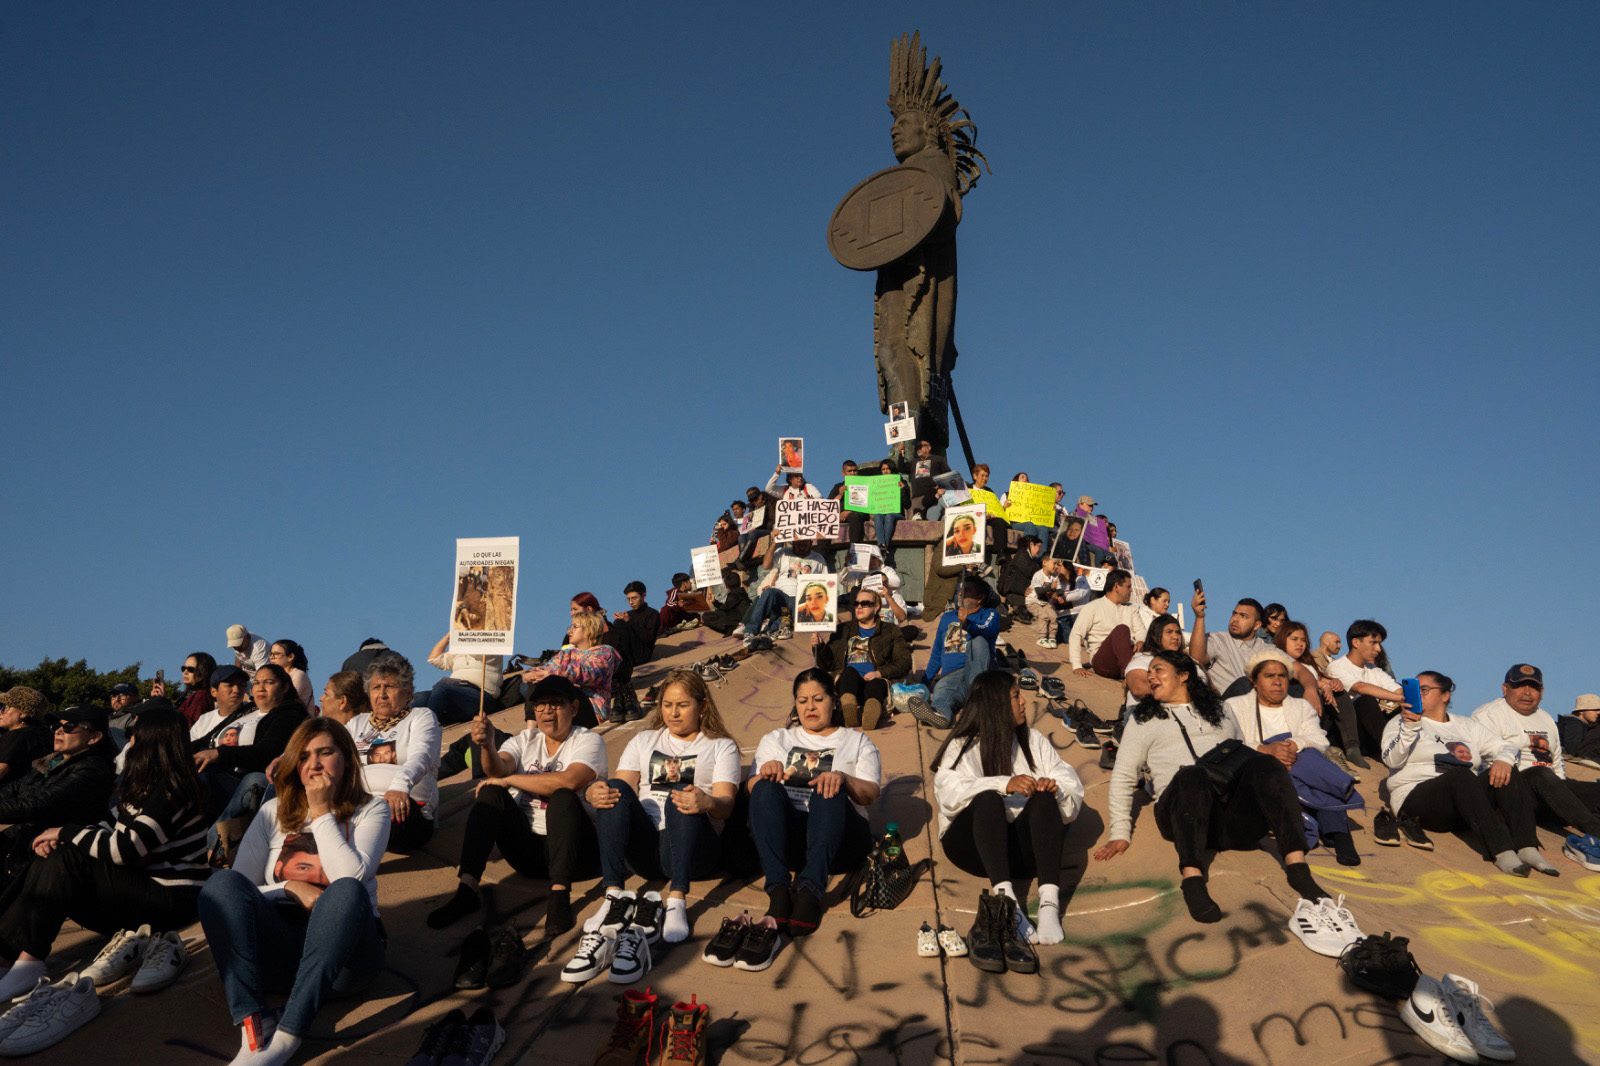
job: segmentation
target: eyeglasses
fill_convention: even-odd
[[[1445,691],[1439,686],[1435,686],[1419,685],[1419,691],[1428,692],[1430,691],[1435,692]]]

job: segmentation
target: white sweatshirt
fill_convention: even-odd
[[[387,791],[404,791],[420,804],[427,818],[434,818],[439,805],[438,770],[440,761],[441,727],[434,713],[426,708],[413,708],[402,719],[385,730],[378,730],[372,723],[370,712],[355,716],[347,726],[362,762],[363,781],[368,791],[380,796]],[[391,744],[393,762],[373,762],[374,748],[381,750]]]
[[[1064,824],[1073,821],[1081,809],[1084,791],[1082,783],[1073,769],[1064,762],[1046,737],[1037,730],[1028,729],[1028,750],[1034,762],[1031,769],[1020,746],[1013,741],[1011,771],[1003,776],[984,776],[979,746],[975,738],[965,750],[960,749],[965,740],[952,743],[945,751],[934,777],[934,789],[937,806],[938,832],[942,838],[950,823],[977,795],[986,792],[998,792],[1004,800],[1008,820],[1014,820],[1030,797],[1019,794],[1007,794],[1006,789],[1011,777],[1023,774],[1033,777],[1050,777],[1057,783],[1056,799]]]
[[[1069,637],[1069,659],[1073,669],[1081,668],[1096,653],[1103,642],[1118,625],[1127,625],[1131,632],[1136,620],[1132,604],[1116,604],[1104,596],[1084,606],[1078,613]]]
[[[1253,691],[1224,701],[1224,707],[1234,720],[1245,743],[1255,749],[1264,742],[1264,738],[1286,733],[1300,750],[1312,749],[1325,753],[1329,746],[1329,741],[1320,724],[1319,716],[1308,701],[1287,695],[1282,705],[1276,708],[1259,705],[1261,729],[1257,725],[1258,696]]]
[[[1505,699],[1498,698],[1475,709],[1470,717],[1504,739],[1517,745],[1519,749],[1518,768],[1524,771],[1541,767],[1552,769],[1562,779],[1566,778],[1557,725],[1551,715],[1540,707],[1525,716],[1511,707]]]
[[[1161,796],[1177,771],[1196,762],[1177,723],[1180,717],[1196,755],[1202,756],[1226,738],[1242,739],[1237,724],[1229,714],[1223,714],[1220,724],[1213,726],[1198,716],[1190,704],[1162,704],[1168,715],[1167,719],[1157,717],[1141,722],[1129,715],[1110,781],[1110,840],[1131,841],[1133,800],[1141,768],[1149,769],[1156,799]]]
[[[1388,780],[1391,810],[1399,813],[1412,789],[1456,765],[1470,761],[1454,758],[1449,745],[1465,745],[1473,767],[1490,762],[1502,762],[1515,767],[1518,756],[1518,745],[1504,739],[1481,722],[1461,716],[1452,716],[1442,723],[1426,717],[1410,724],[1397,714],[1386,725],[1381,744],[1382,760],[1391,770]]]
[[[367,889],[375,914],[377,910],[377,871],[387,845],[392,821],[390,809],[381,796],[375,796],[354,814],[348,824],[342,826],[331,813],[321,816],[295,834],[285,834],[278,825],[276,796],[264,803],[241,840],[233,868],[251,879],[268,899],[289,899],[283,885],[289,880],[301,880],[326,886],[336,879],[351,877],[361,881]],[[319,873],[309,876],[277,867],[286,840],[306,834],[310,835],[315,846],[311,853]],[[297,854],[303,857],[306,849],[301,848]],[[285,867],[294,865],[286,860]]]

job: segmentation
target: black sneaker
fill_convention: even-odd
[[[480,927],[471,931],[463,941],[454,979],[455,988],[462,990],[476,990],[485,988],[491,950],[490,940],[484,929]]]
[[[754,972],[764,970],[770,966],[781,948],[781,938],[776,920],[769,915],[751,923],[737,951],[734,964],[736,968]]]
[[[490,951],[485,982],[491,988],[505,988],[515,984],[520,980],[526,951],[522,939],[511,926],[501,926],[490,934]]]
[[[466,1024],[466,1017],[460,1009],[453,1009],[442,1019],[428,1026],[416,1053],[406,1061],[405,1066],[438,1066],[452,1043],[455,1030]]]
[[[1102,745],[1091,725],[1086,722],[1076,721],[1074,727],[1074,734],[1080,745],[1089,750],[1101,749]]]
[[[1382,808],[1374,816],[1371,827],[1371,834],[1375,842],[1380,845],[1390,847],[1400,847],[1400,836],[1395,816],[1386,808]]]
[[[1097,715],[1081,700],[1075,700],[1071,716],[1076,725],[1088,724],[1095,732],[1102,734],[1111,734],[1114,728],[1114,723],[1108,722]]]
[[[736,918],[724,918],[718,932],[706,946],[702,953],[703,960],[720,967],[728,967],[734,964],[739,950],[750,930],[751,923],[747,912]]]
[[[945,729],[950,727],[951,721],[934,707],[928,699],[919,693],[911,696],[907,703],[907,708],[913,717],[920,723],[939,729]]]
[[[1420,826],[1415,818],[1401,815],[1397,820],[1398,829],[1401,839],[1408,845],[1423,850],[1431,851],[1434,847],[1433,843]]]
[[[456,1028],[447,1050],[440,1062],[440,1066],[485,1066],[505,1042],[506,1034],[495,1018],[493,1012],[486,1006],[478,1009],[465,1024]]]
[[[664,915],[664,905],[658,892],[650,891],[635,898],[630,918],[630,924],[639,929],[644,935],[647,942],[653,944],[659,942],[661,934],[661,926]]]
[[[1114,769],[1116,760],[1117,746],[1116,742],[1106,742],[1103,746],[1099,757],[1098,764],[1101,769],[1109,771]]]

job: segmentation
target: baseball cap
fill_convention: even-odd
[[[1574,708],[1575,712],[1579,711],[1600,710],[1600,695],[1592,694],[1583,694],[1577,697]]]
[[[245,684],[248,680],[245,672],[236,666],[230,665],[218,666],[211,674],[209,681],[210,688],[224,682],[231,682],[241,684]]]
[[[551,674],[534,683],[529,690],[525,699],[525,716],[532,719],[536,705],[555,703],[578,704],[584,699],[583,694],[580,688],[568,678],[558,675]]]
[[[248,636],[248,631],[244,625],[235,624],[228,627],[226,632],[227,646],[236,649],[244,645]]]
[[[60,722],[83,722],[88,724],[97,731],[103,734],[109,734],[109,725],[106,709],[92,705],[80,705],[66,708],[56,716]]]
[[[137,686],[128,682],[121,682],[112,686],[109,691],[109,695],[128,695],[137,697],[139,693]]]
[[[1504,683],[1508,685],[1515,685],[1525,683],[1536,683],[1542,690],[1543,684],[1542,672],[1537,667],[1523,663],[1514,665],[1506,672]]]

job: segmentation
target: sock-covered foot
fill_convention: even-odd
[[[1502,872],[1522,877],[1527,877],[1530,871],[1529,866],[1523,862],[1515,851],[1507,850],[1495,855],[1493,862]]]
[[[687,940],[690,935],[690,928],[687,916],[687,907],[686,900],[682,898],[672,898],[667,900],[662,935],[666,943],[677,943]]]
[[[545,919],[545,932],[547,936],[557,936],[573,928],[575,924],[575,916],[572,907],[570,889],[552,890],[548,904]]]
[[[33,991],[37,985],[39,978],[47,976],[48,971],[45,962],[38,960],[18,960],[0,980],[0,1002],[5,1002]]]
[[[1360,865],[1360,857],[1355,847],[1352,835],[1348,832],[1325,833],[1324,839],[1333,849],[1337,861],[1342,865],[1355,867]]]
[[[428,914],[425,920],[430,928],[443,929],[461,918],[477,912],[481,906],[478,891],[464,884],[459,884],[455,893],[446,903]]]
[[[1059,886],[1053,885],[1041,885],[1039,903],[1036,918],[1036,934],[1034,942],[1040,944],[1056,944],[1062,942],[1064,934],[1060,918]]]
[[[260,1051],[241,1051],[232,1061],[230,1066],[285,1066],[297,1051],[302,1039],[279,1029],[273,1036],[270,1043]]]
[[[1530,846],[1518,850],[1516,854],[1521,861],[1539,872],[1558,877],[1561,871],[1544,857],[1538,848]]]
[[[823,898],[820,892],[812,885],[802,882],[794,893],[794,903],[789,928],[791,936],[796,937],[807,936],[815,933],[820,926],[824,911]]]
[[[1219,922],[1223,916],[1221,910],[1209,894],[1204,877],[1200,876],[1183,877],[1181,888],[1186,906],[1192,918],[1198,922],[1205,923]]]
[[[788,923],[793,912],[793,890],[787,882],[767,887],[765,891],[769,901],[766,915],[770,916],[782,926]]]
[[[1286,872],[1288,883],[1301,897],[1314,903],[1328,897],[1328,893],[1321,888],[1311,875],[1309,865],[1303,861],[1286,865]]]

